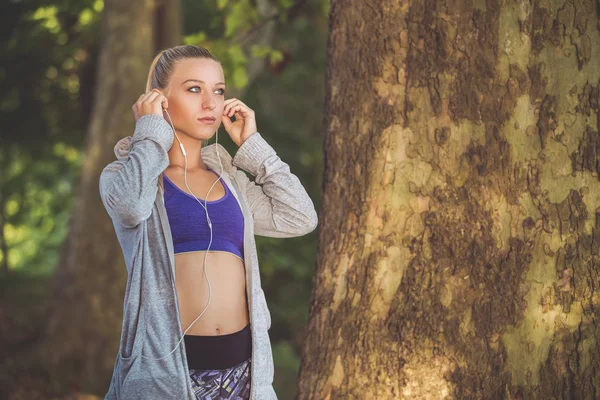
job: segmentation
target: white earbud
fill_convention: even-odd
[[[160,360],[165,358],[173,353],[178,348],[186,333],[204,313],[208,307],[211,301],[211,293],[212,291],[209,278],[208,278],[206,265],[207,257],[212,241],[213,234],[212,225],[206,206],[206,202],[212,189],[222,176],[223,168],[218,151],[218,128],[216,132],[216,143],[215,148],[221,169],[221,173],[217,179],[213,184],[206,195],[205,204],[203,205],[197,197],[193,193],[187,183],[187,155],[182,143],[178,137],[167,109],[164,109],[168,116],[175,136],[179,142],[179,146],[185,159],[184,179],[186,186],[192,195],[205,210],[208,224],[211,233],[209,245],[205,253],[204,266],[204,271],[209,287],[209,299],[204,309],[200,314],[189,326],[184,332],[175,348],[165,356],[158,358],[145,357],[142,353],[140,357],[151,360]]]

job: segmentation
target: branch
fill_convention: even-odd
[[[238,34],[234,40],[239,42],[240,44],[244,45],[246,41],[260,29],[266,25],[271,22],[279,19],[282,15],[287,14],[288,21],[296,17],[300,9],[306,4],[307,0],[297,0],[295,4],[287,10],[283,10],[265,18],[252,26],[245,31]],[[259,6],[260,9],[260,3]]]

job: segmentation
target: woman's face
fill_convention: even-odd
[[[165,94],[168,100],[168,112],[176,130],[196,139],[209,139],[214,135],[221,123],[225,97],[225,80],[221,65],[216,61],[209,59],[194,58],[177,61]],[[214,123],[208,124],[199,120],[205,117],[215,117]]]

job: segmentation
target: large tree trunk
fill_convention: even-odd
[[[324,196],[317,265],[298,387],[298,399],[600,399],[600,164],[599,101],[600,59],[599,6],[597,1],[416,1],[331,1],[327,79]]]
[[[155,8],[153,0],[136,0],[128,1],[106,0],[103,15],[103,39],[96,82],[94,107],[88,133],[88,142],[71,220],[70,231],[56,272],[49,311],[50,319],[41,352],[43,362],[55,367],[56,379],[62,383],[68,383],[70,389],[77,389],[104,395],[108,387],[117,352],[121,326],[126,274],[122,253],[111,222],[104,210],[98,191],[99,175],[105,165],[114,160],[113,146],[120,138],[133,134],[134,122],[131,107],[144,91],[149,67],[153,57],[159,49],[180,44],[181,36],[169,34],[168,40],[155,38],[154,29],[165,33],[180,32],[177,1],[165,3]],[[156,13],[162,16],[156,19]]]

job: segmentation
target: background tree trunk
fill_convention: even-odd
[[[599,154],[600,9],[597,1],[550,2],[542,1],[403,2],[383,0],[376,5],[358,0],[331,1],[325,117],[324,205],[320,225],[319,251],[298,387],[298,399],[506,399],[537,398],[592,399],[600,397],[600,214]]]
[[[116,238],[112,223],[105,211],[99,195],[99,176],[105,165],[114,160],[113,146],[121,138],[132,134],[135,122],[130,108],[144,91],[149,67],[153,57],[159,50],[181,42],[178,12],[178,2],[166,2],[155,8],[154,0],[121,1],[105,0],[103,19],[104,38],[100,52],[94,106],[88,134],[89,139],[77,194],[72,214],[69,236],[64,245],[54,282],[52,300],[48,313],[50,317],[41,351],[43,363],[55,367],[56,381],[68,383],[70,389],[104,394],[107,390],[117,353],[122,317],[123,299],[127,274],[120,246]],[[168,36],[159,40],[154,35],[154,29]]]
[[[182,39],[183,32],[181,12],[181,4],[182,0],[169,1],[169,0],[155,0],[154,21],[152,27],[154,43],[154,54],[158,53],[158,51],[166,49],[172,46],[183,44]]]

